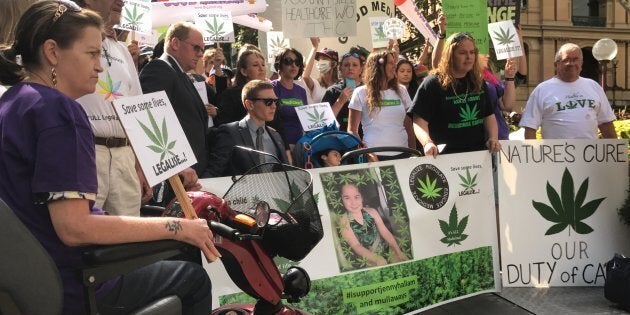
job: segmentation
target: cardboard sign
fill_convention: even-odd
[[[502,21],[511,21],[515,24],[519,24],[520,22],[521,0],[487,0],[488,23],[492,23]]]
[[[284,36],[289,38],[330,37],[352,36],[356,35],[357,31],[356,24],[356,5],[355,0],[346,0],[342,1],[328,0],[288,0],[282,2],[282,23]]]
[[[485,1],[456,0],[442,0],[443,9],[448,19],[447,28],[447,37],[454,33],[465,32],[470,33],[475,40],[476,45],[480,54],[488,54],[489,50],[487,20],[487,9]]]
[[[308,131],[318,129],[331,124],[334,120],[338,127],[339,125],[331,108],[330,104],[326,102],[327,103],[321,103],[306,105],[295,107],[297,114],[301,124],[304,131]]]
[[[383,27],[384,22],[390,17],[384,16],[380,17],[369,17],[370,23],[370,27],[372,43],[372,47],[373,49],[377,48],[388,47],[389,42],[385,31]]]
[[[488,31],[494,47],[497,60],[501,60],[511,58],[518,57],[523,55],[523,49],[521,45],[520,40],[512,21],[503,21],[494,23],[488,24]]]
[[[195,17],[195,25],[202,30],[204,43],[227,42],[234,42],[234,31],[231,14],[229,11],[220,11],[204,12],[198,11]]]
[[[614,253],[630,253],[630,229],[619,220],[617,210],[626,198],[628,186],[628,145],[626,140],[607,140],[587,140],[501,141],[503,152],[500,157],[498,190],[499,194],[499,208],[503,286],[515,287],[522,286],[532,287],[545,286],[603,286],[605,278],[605,262],[611,259]]]
[[[271,64],[275,63],[275,56],[282,50],[286,48],[291,48],[289,39],[284,38],[283,32],[270,31],[272,32],[267,32],[267,62]]]
[[[312,314],[404,314],[415,313],[457,299],[498,290],[499,276],[495,209],[493,196],[491,156],[485,151],[462,154],[448,154],[435,159],[425,157],[309,170],[313,177],[313,188],[324,230],[324,237],[304,260],[295,262],[278,257],[274,259],[282,271],[293,265],[304,268],[312,279],[311,292],[295,306]],[[352,250],[341,234],[341,218],[347,213],[342,196],[347,183],[359,188],[364,208],[375,209],[391,234],[389,250],[378,252],[384,264],[376,266]],[[221,263],[204,264],[213,281],[213,306],[250,301],[236,287],[226,273]],[[229,177],[200,180],[204,188],[220,196],[224,194],[232,183]],[[253,190],[242,189],[242,194],[232,196],[236,199],[226,201],[230,204],[247,205],[262,198]],[[284,173],[251,175],[275,179],[284,180]],[[266,200],[274,210],[282,207],[281,200]]]
[[[113,105],[147,179],[149,185],[153,186],[163,181],[196,163],[197,161],[168,98],[164,91],[161,91],[143,95],[118,99],[113,101]]]
[[[152,28],[152,13],[150,4],[143,1],[125,0],[120,21],[120,25],[117,25],[116,28],[131,31],[135,31],[147,34],[151,34]]]

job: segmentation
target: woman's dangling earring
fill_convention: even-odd
[[[54,87],[58,86],[57,85],[57,75],[56,70],[53,66],[52,68],[51,71],[51,80],[52,82]]]

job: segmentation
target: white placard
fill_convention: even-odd
[[[323,103],[319,103],[295,107],[297,114],[301,124],[304,131],[308,131],[318,129],[331,124],[333,121],[339,126],[334,114],[329,103],[325,102]]]
[[[152,2],[153,24],[155,28],[167,26],[176,22],[183,21],[194,21],[195,16],[198,11],[204,12],[225,11],[230,11],[233,16],[244,15],[252,13],[259,13],[264,12],[267,8],[266,0],[206,0],[202,1],[180,1]]]
[[[147,179],[149,185],[153,186],[163,181],[196,163],[197,161],[169,100],[164,90],[152,93],[138,96],[122,98],[113,101],[113,105]]]
[[[376,48],[387,47],[389,42],[385,31],[383,27],[384,21],[390,18],[386,16],[381,16],[377,17],[369,17],[372,43],[372,48]]]
[[[494,47],[497,60],[502,60],[510,58],[518,57],[523,55],[523,51],[518,34],[512,20],[507,20],[505,21],[497,22],[488,24],[488,31]]]
[[[120,25],[116,26],[116,28],[131,31],[135,31],[147,34],[150,34],[152,30],[152,12],[150,3],[142,1],[129,0],[125,0],[120,21]]]
[[[290,40],[284,37],[283,32],[271,31],[267,33],[267,62],[271,64],[275,63],[275,55],[281,51],[281,50],[286,48],[290,48]]]
[[[195,23],[198,28],[202,30],[204,43],[208,44],[218,42],[234,42],[234,32],[231,13],[228,11],[216,11],[206,12],[198,11],[195,17]]]
[[[289,38],[330,37],[340,37],[355,36],[357,32],[356,24],[357,12],[356,4],[355,0],[346,0],[342,1],[330,0],[309,0],[303,1],[291,0],[282,2],[282,21],[284,36]]]
[[[527,140],[523,141],[501,141],[503,152],[500,157],[498,183],[503,287],[526,286],[532,287],[545,286],[603,286],[605,277],[605,262],[611,259],[614,253],[630,253],[630,229],[619,220],[617,210],[626,198],[628,186],[627,140]]]
[[[232,17],[234,23],[241,25],[261,31],[266,32],[273,30],[273,25],[271,21],[259,15],[252,13],[253,14],[241,15],[237,15],[239,16],[233,15]]]

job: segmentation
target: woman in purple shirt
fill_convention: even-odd
[[[188,220],[173,218],[146,218],[99,215],[102,211],[93,207],[97,189],[94,138],[84,110],[74,99],[94,92],[100,71],[102,19],[92,11],[81,9],[73,2],[62,0],[43,0],[35,3],[26,11],[18,23],[14,42],[0,49],[0,83],[12,86],[0,99],[0,196],[46,249],[56,264],[63,283],[64,297],[63,314],[84,314],[85,300],[80,280],[81,246],[91,244],[113,244],[164,239],[176,239],[200,247],[208,259],[215,259],[219,254],[213,244],[212,235],[205,220]],[[211,307],[210,282],[207,274],[201,266],[187,262],[172,261],[156,263],[104,284],[97,292],[97,303],[101,314],[128,313],[164,296],[179,295],[186,314],[208,314]]]

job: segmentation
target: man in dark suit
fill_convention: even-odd
[[[278,162],[272,157],[234,148],[234,146],[242,146],[266,152],[275,156],[283,163],[288,163],[284,151],[284,144],[279,133],[265,124],[273,120],[278,106],[278,100],[273,90],[273,85],[267,81],[257,80],[252,80],[243,87],[241,99],[248,114],[241,120],[219,126],[215,132],[210,150],[208,173],[210,177],[241,175],[251,168],[261,163]]]
[[[200,178],[207,167],[207,156],[206,137],[208,122],[208,116],[205,105],[186,72],[195,68],[199,60],[203,58],[204,44],[202,33],[193,24],[186,22],[178,22],[170,26],[165,37],[165,51],[160,58],[151,61],[143,68],[140,74],[140,80],[143,92],[147,93],[164,90],[170,101],[198,162],[192,167]]]

